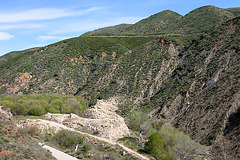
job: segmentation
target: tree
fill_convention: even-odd
[[[172,127],[168,127],[164,126],[157,132],[152,132],[147,143],[145,143],[144,150],[154,156],[156,159],[165,160],[175,159],[188,160],[193,159],[199,155],[203,153],[203,147],[198,143],[194,141],[187,135],[182,132],[178,131]]]
[[[172,127],[169,127],[163,126],[159,131],[162,136],[163,136],[164,140],[164,145],[167,146],[173,147],[175,143],[174,142],[174,138],[177,132],[177,130]]]
[[[189,135],[187,135],[181,132],[177,132],[174,138],[174,144],[173,149],[174,151],[177,155],[179,159],[184,160],[190,160],[195,158],[198,154],[198,150],[201,151],[202,149],[201,145],[198,143],[192,140]]]
[[[39,106],[35,106],[31,108],[30,108],[28,112],[29,115],[41,116],[41,115],[45,114],[45,111],[43,107]]]
[[[175,159],[174,155],[170,147],[165,147],[164,144],[164,140],[162,135],[158,132],[153,132],[150,136],[148,142],[145,143],[144,150],[148,153],[149,153],[154,156],[157,160],[165,160]]]
[[[17,104],[12,104],[8,107],[11,108],[11,111],[13,115],[25,115],[26,114],[26,110],[24,106],[22,104],[16,103]]]
[[[73,132],[65,130],[62,130],[58,132],[54,137],[55,142],[59,145],[66,148],[74,148],[77,144],[81,144],[83,143],[83,139],[78,136],[78,135]]]
[[[132,111],[130,115],[127,117],[127,121],[128,125],[132,130],[139,131],[141,129],[141,125],[146,121],[148,120],[148,115],[145,113],[141,111]]]
[[[55,109],[56,108],[49,108],[48,111],[50,113],[60,113],[60,111]]]
[[[11,101],[7,100],[3,100],[1,105],[7,107],[8,107],[13,104],[15,104]]]

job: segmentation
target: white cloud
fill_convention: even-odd
[[[87,8],[86,12],[89,12],[101,10],[106,9],[103,7],[92,7],[88,9]]]
[[[14,36],[8,33],[4,32],[0,32],[0,40],[8,40],[14,37]]]
[[[42,8],[36,9],[13,13],[0,13],[0,23],[15,22],[25,21],[36,20],[47,20],[59,18],[64,17],[72,16],[83,15],[90,12],[98,10],[105,9],[101,7],[93,7],[88,9],[80,11],[74,11],[67,9],[48,8]]]
[[[4,30],[15,29],[34,29],[41,28],[45,27],[45,25],[37,24],[14,24],[10,25],[0,25],[0,30]]]
[[[66,37],[54,36],[39,36],[38,39],[39,40],[45,41],[50,40],[61,40],[69,38],[70,37]]]

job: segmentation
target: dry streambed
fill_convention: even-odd
[[[116,142],[120,138],[131,135],[124,121],[124,118],[116,114],[117,107],[117,103],[114,99],[106,101],[100,99],[96,105],[92,108],[85,111],[82,118],[74,114],[51,114],[49,113],[44,116],[49,120],[35,119],[20,120],[17,125],[20,127],[24,127],[37,126],[39,130],[47,130],[50,128],[54,128],[55,132],[63,129],[77,132],[83,135],[85,135],[100,141],[102,141],[112,145],[117,145],[130,154],[140,159],[150,159],[132,150],[121,144]],[[96,135],[91,135],[94,133]]]
[[[129,130],[124,121],[124,118],[115,113],[116,109],[117,111],[116,102],[113,100],[106,101],[100,100],[99,100],[96,105],[92,108],[85,111],[82,118],[74,114],[53,114],[49,113],[43,116],[52,122],[36,119],[38,120],[31,119],[23,120],[18,121],[18,126],[21,127],[37,126],[40,130],[45,130],[50,127],[54,126],[56,130],[56,132],[62,129],[66,126],[76,130],[82,131],[99,136],[100,137],[108,139],[111,141],[115,141],[120,138],[127,136],[131,135],[130,134]],[[58,122],[56,123],[52,124],[54,123],[53,122]]]

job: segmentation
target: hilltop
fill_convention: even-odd
[[[174,24],[165,30],[168,32],[181,33],[193,33],[202,32],[208,30],[214,26],[218,25],[227,21],[235,17],[233,14],[224,9],[219,8],[214,6],[203,6],[192,11],[187,14],[181,19]]]
[[[183,17],[179,14],[175,12],[169,10],[165,10],[140,21],[136,23],[135,24],[128,27],[122,32],[125,33],[139,33],[143,34],[148,33],[152,33],[161,32],[161,30],[166,28],[177,21],[178,20],[182,18]]]

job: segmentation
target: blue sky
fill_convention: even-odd
[[[167,9],[177,12],[183,16],[192,10],[205,5],[213,5],[221,8],[240,7],[240,0],[158,0],[123,0],[119,1],[107,0],[0,0],[0,56],[10,51],[21,50],[34,47],[43,46],[68,38],[79,36],[85,32],[103,27],[115,25],[122,23],[134,23],[151,15]]]

